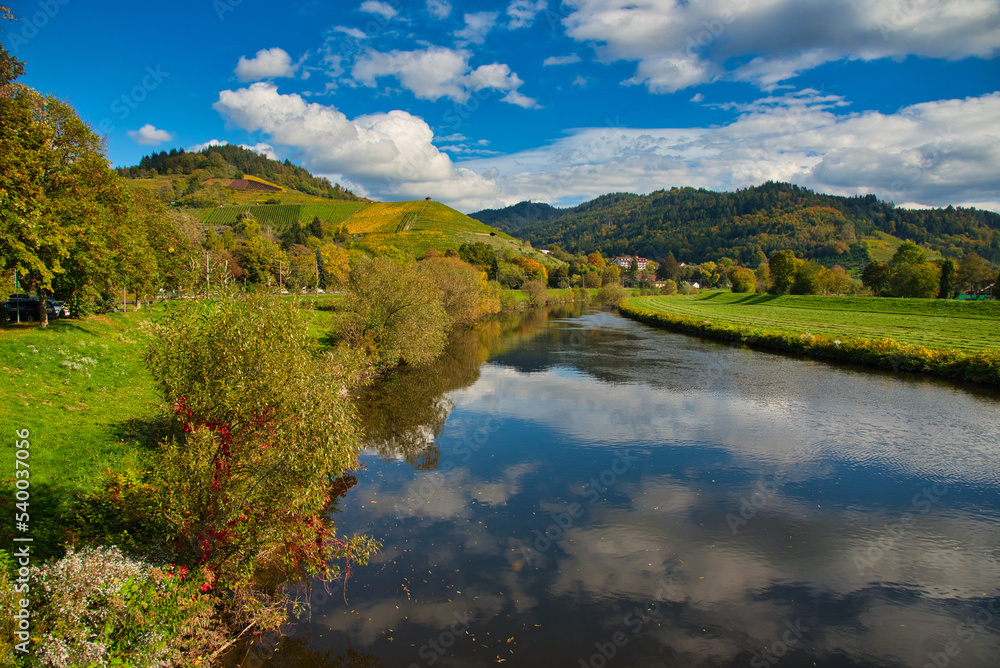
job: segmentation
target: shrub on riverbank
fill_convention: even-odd
[[[655,312],[640,308],[627,301],[619,305],[620,312],[627,317],[671,330],[739,343],[750,347],[788,352],[822,358],[858,363],[883,369],[922,373],[953,379],[1000,386],[1000,349],[968,353],[958,350],[937,350],[921,346],[900,343],[892,339],[838,338],[736,325],[662,312]]]
[[[0,644],[4,665],[119,665],[125,667],[207,665],[222,647],[243,634],[277,628],[295,605],[295,591],[313,579],[332,580],[341,574],[337,563],[364,562],[378,544],[364,536],[338,536],[330,515],[337,499],[355,480],[344,473],[355,465],[360,448],[358,423],[348,394],[354,383],[369,377],[368,360],[344,348],[321,353],[315,335],[309,333],[310,315],[296,303],[274,297],[230,295],[220,300],[174,305],[152,325],[142,318],[150,343],[146,358],[167,412],[148,424],[140,449],[108,471],[102,483],[57,502],[66,507],[45,537],[48,552],[70,548],[64,558],[47,564],[33,551],[31,604],[31,655],[14,654],[10,645]],[[0,601],[21,597],[13,592],[9,554],[0,551]],[[87,459],[77,458],[72,475],[83,476]],[[116,564],[129,573],[123,580],[106,569]],[[82,574],[75,585],[64,574]],[[87,444],[97,450],[101,440]]]

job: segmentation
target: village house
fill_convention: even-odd
[[[635,259],[637,263],[637,267],[639,271],[645,271],[648,265],[648,259],[640,257],[621,256],[614,258],[614,263],[615,263],[624,270],[628,270],[633,259]]]

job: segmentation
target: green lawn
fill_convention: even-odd
[[[0,396],[0,421],[8,431],[0,446],[0,456],[6,464],[0,476],[4,482],[0,491],[0,505],[12,510],[14,471],[14,430],[30,430],[30,532],[43,554],[52,549],[63,539],[58,518],[73,494],[91,490],[105,470],[135,459],[143,441],[148,442],[156,424],[158,398],[155,386],[141,359],[146,339],[139,325],[149,317],[146,312],[72,320],[53,321],[47,329],[25,325],[0,328],[0,381],[5,389]]]
[[[1000,302],[962,302],[951,300],[928,300],[914,299],[752,295],[715,292],[691,296],[638,297],[628,301],[633,306],[655,312],[665,312],[723,323],[792,332],[843,337],[857,337],[873,339],[891,338],[899,342],[920,345],[936,349],[960,349],[967,352],[1000,348]]]

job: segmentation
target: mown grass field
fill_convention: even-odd
[[[773,330],[820,335],[874,339],[890,338],[900,342],[936,349],[958,349],[968,352],[1000,348],[1000,302],[963,302],[952,300],[924,300],[914,299],[752,295],[713,292],[691,296],[670,296],[640,297],[629,300],[630,305],[646,310],[704,319],[715,322]]]

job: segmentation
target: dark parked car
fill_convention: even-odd
[[[7,310],[7,322],[34,322],[38,321],[39,298],[16,295],[6,302],[0,304],[0,308]],[[47,300],[46,305],[46,311],[49,318],[54,319],[61,317],[69,317],[70,313],[64,302]]]
[[[38,320],[38,300],[29,298],[13,298],[1,305],[7,312],[7,316],[8,322],[34,322]]]

